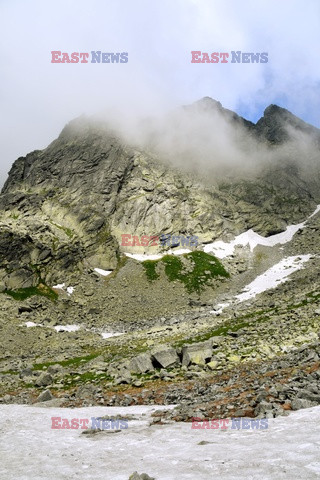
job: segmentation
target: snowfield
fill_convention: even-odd
[[[14,405],[1,405],[0,410],[0,478],[8,480],[67,480],[71,479],[90,480],[127,480],[134,471],[145,472],[159,480],[210,480],[214,479],[233,480],[311,480],[320,478],[320,406],[291,413],[288,417],[269,419],[268,430],[192,430],[190,422],[148,427],[151,411],[162,407],[139,406],[131,407],[94,407],[74,409],[48,408]],[[128,420],[129,428],[118,433],[108,434],[104,432],[91,436],[81,434],[81,430],[51,430],[51,417],[74,418],[87,418],[118,414],[135,416],[135,420]],[[211,443],[199,445],[203,441]]]
[[[252,299],[258,294],[270,289],[275,288],[280,284],[289,280],[289,276],[296,271],[304,267],[304,265],[311,257],[311,255],[307,255],[293,256],[285,258],[262,274],[260,275],[244,289],[244,292],[234,297],[240,302]]]
[[[314,216],[320,211],[320,205],[318,205],[314,212],[307,218],[307,220],[299,224],[288,226],[285,231],[268,237],[264,237],[258,234],[251,229],[237,236],[230,242],[226,242],[218,240],[210,244],[206,244],[204,247],[204,252],[213,254],[218,258],[222,259],[229,256],[233,255],[237,246],[247,247],[247,244],[252,252],[256,246],[260,245],[270,247],[281,244],[282,245],[290,242],[295,234],[306,226],[307,221]]]
[[[249,284],[244,288],[240,294],[236,295],[232,298],[231,303],[239,303],[253,299],[259,294],[271,289],[275,288],[282,283],[290,281],[290,275],[296,271],[305,267],[305,263],[309,261],[312,256],[313,255],[307,254],[306,255],[292,256],[285,258],[267,270],[262,274],[258,276]],[[214,310],[211,310],[210,313],[216,315],[220,315],[224,309],[230,306],[230,303],[220,303],[215,306]]]

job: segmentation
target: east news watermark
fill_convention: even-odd
[[[199,243],[199,239],[198,236],[192,235],[174,235],[170,234],[150,235],[140,235],[142,236],[127,234],[121,234],[121,246],[129,247],[136,246],[142,246],[146,247],[159,246],[166,247],[164,246],[173,247],[179,246],[186,247],[197,247]]]
[[[268,418],[255,419],[242,417],[227,418],[219,419],[206,419],[195,417],[193,417],[191,427],[193,429],[220,430],[229,430],[227,429],[236,430],[263,430],[268,429]]]
[[[71,419],[59,417],[51,417],[51,429],[60,430],[73,430],[78,429],[85,430],[89,429],[94,430],[117,430],[128,429],[128,419],[124,418],[112,418],[108,419],[100,417],[82,418],[73,418]]]
[[[245,64],[250,63],[261,63],[263,64],[268,63],[268,52],[263,52],[259,53],[249,52],[236,51],[226,52],[212,52],[212,53],[197,51],[191,51],[191,63],[214,63],[212,64],[221,63]]]
[[[128,63],[129,58],[127,57],[129,56],[128,52],[104,52],[100,51],[82,52],[72,52],[70,53],[57,50],[55,51],[51,51],[51,63],[102,63]]]

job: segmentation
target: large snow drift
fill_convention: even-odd
[[[318,479],[320,475],[320,406],[294,412],[290,416],[271,419],[267,430],[192,430],[190,422],[148,427],[150,411],[159,407],[96,407],[73,409],[44,408],[14,405],[0,406],[0,478],[8,480],[103,480],[127,480],[134,471],[145,472],[159,480],[213,480],[277,480]],[[100,433],[93,436],[82,435],[80,430],[51,430],[51,417],[56,416],[71,419],[107,415],[137,415],[138,419],[129,421],[129,429],[113,434]],[[199,445],[202,440],[210,443]]]

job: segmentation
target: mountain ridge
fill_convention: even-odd
[[[8,232],[20,243],[26,231],[31,239],[30,250],[26,257],[26,266],[45,255],[45,261],[40,260],[42,275],[48,281],[58,280],[65,268],[72,274],[74,269],[94,268],[115,269],[121,252],[121,234],[156,235],[163,233],[195,235],[204,243],[221,238],[229,238],[251,228],[266,236],[284,230],[289,223],[297,223],[313,210],[319,199],[320,184],[319,163],[309,173],[299,165],[299,158],[294,158],[273,145],[272,154],[276,161],[265,166],[250,178],[246,174],[242,180],[233,175],[230,179],[212,174],[213,181],[207,183],[186,168],[181,170],[173,161],[163,161],[156,151],[144,151],[142,146],[128,144],[100,121],[79,117],[66,125],[58,137],[45,149],[32,152],[14,162],[0,196],[0,213],[4,228],[0,240],[2,254],[0,260],[10,269],[6,252],[11,249],[7,239]],[[242,118],[223,108],[219,102],[205,98],[187,108],[188,113],[200,109],[222,111],[236,132],[240,124],[241,134],[248,129]],[[265,111],[268,126],[273,115],[289,118],[287,111],[270,105]],[[264,143],[272,134],[259,119],[257,124]],[[215,141],[210,146],[210,158],[215,158]],[[27,267],[33,285],[38,276]],[[216,128],[226,120],[214,116]],[[297,123],[296,117],[289,114],[290,123]],[[8,278],[8,273],[2,269],[2,278]],[[201,120],[200,126],[208,120],[206,115]],[[16,279],[16,268],[9,275]],[[315,153],[315,159],[319,159],[320,150]],[[235,170],[243,168],[240,161]],[[300,128],[306,130],[303,121]],[[253,127],[249,124],[250,135]],[[255,163],[259,153],[253,159]]]

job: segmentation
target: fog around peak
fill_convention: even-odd
[[[206,97],[191,104],[176,108],[162,115],[143,118],[123,118],[114,114],[110,120],[109,112],[105,117],[102,113],[97,117],[108,130],[120,137],[121,141],[140,150],[153,154],[158,159],[170,165],[189,172],[196,173],[210,181],[228,177],[252,177],[260,174],[269,167],[295,165],[300,169],[307,171],[311,167],[320,166],[320,130],[304,122],[286,110],[275,105],[266,108],[263,116],[256,124],[245,119],[228,109],[225,109],[221,103],[213,99]]]

